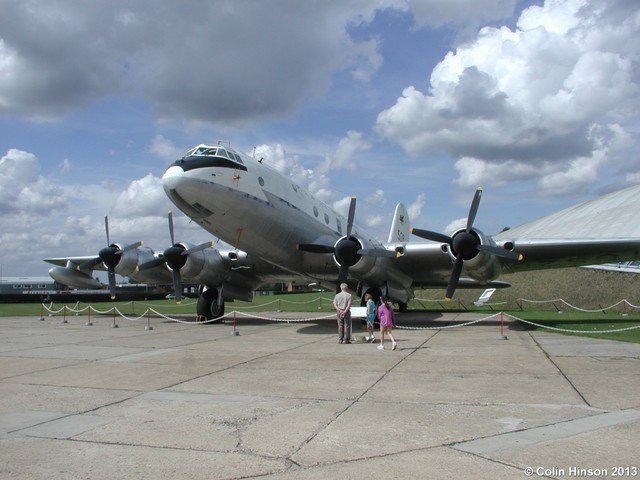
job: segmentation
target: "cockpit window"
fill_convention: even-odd
[[[204,145],[200,145],[193,148],[188,151],[182,159],[193,156],[200,157],[218,157],[227,158],[231,160],[239,163],[244,164],[241,156],[230,150],[223,148],[219,146],[215,147]]]

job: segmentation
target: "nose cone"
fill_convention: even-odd
[[[163,187],[170,200],[183,212],[192,219],[196,219],[205,218],[213,213],[202,205],[202,184],[196,179],[190,178],[179,165],[171,165],[165,172],[162,178]]]
[[[166,193],[171,190],[175,190],[180,183],[182,179],[184,174],[184,170],[180,167],[175,165],[171,165],[165,172],[162,178],[163,187]]]

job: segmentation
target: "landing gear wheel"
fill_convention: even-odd
[[[210,320],[224,316],[225,307],[224,302],[220,305],[217,303],[218,297],[218,291],[215,289],[210,289],[201,293],[198,299],[197,306],[197,315],[199,320],[203,319]]]
[[[406,312],[407,310],[407,303],[401,302],[398,303],[399,311],[400,312]]]

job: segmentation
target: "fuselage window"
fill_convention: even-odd
[[[296,185],[294,184],[292,184],[292,187],[295,192],[298,192],[298,189]]]
[[[264,186],[265,183],[263,178],[261,176],[260,178],[259,176],[258,181],[260,185],[260,186]]]
[[[328,226],[330,220],[328,214],[325,213],[324,216],[325,222]]]
[[[314,206],[313,209],[314,216],[317,217],[319,216],[319,213],[317,207]]]
[[[340,234],[342,234],[342,230],[341,223],[339,219],[336,219],[337,229]]]

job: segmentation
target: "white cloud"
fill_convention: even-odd
[[[173,142],[162,135],[158,134],[153,139],[149,148],[152,153],[164,160],[170,161],[172,162],[181,158],[186,152],[185,150],[174,145]]]
[[[443,233],[447,235],[451,235],[456,231],[460,229],[466,228],[467,218],[465,217],[463,218],[459,218],[450,222],[445,228]]]
[[[543,191],[566,193],[566,188],[558,188],[561,183],[580,189],[597,180],[597,171],[613,160],[602,153],[615,152],[618,157],[622,154],[620,139],[634,131],[640,96],[638,51],[628,45],[640,42],[640,10],[630,8],[623,2],[598,2],[585,0],[548,1],[541,7],[531,7],[522,13],[516,29],[484,27],[475,40],[448,54],[434,69],[431,75],[429,92],[424,93],[413,87],[406,88],[394,106],[379,114],[376,127],[380,134],[400,143],[410,153],[417,156],[446,152],[457,159],[456,168],[460,173],[458,183],[466,186],[488,181],[498,185],[539,175],[551,175],[540,180]],[[630,155],[633,150],[627,149],[623,154]]]
[[[352,131],[348,131],[346,136],[339,141],[334,153],[326,155],[324,162],[316,169],[320,173],[324,173],[333,170],[341,170],[356,171],[358,167],[354,157],[360,152],[369,150],[372,146],[363,136],[362,132]]]
[[[66,207],[66,199],[61,189],[50,183],[40,175],[39,161],[35,155],[16,149],[10,149],[7,154],[0,159],[0,212],[4,216],[10,217],[23,215],[42,216],[47,216],[53,211]]]
[[[407,213],[408,211],[410,221],[411,221],[420,217],[423,208],[425,204],[426,199],[426,195],[424,193],[420,193],[417,197],[415,201],[411,204],[407,206]]]
[[[370,205],[375,206],[384,206],[387,202],[386,196],[384,190],[378,189],[371,194],[365,198],[365,202]]]
[[[275,1],[248,2],[192,1],[188,8],[169,0],[142,1],[134,4],[99,0],[79,5],[72,2],[28,2],[5,0],[0,24],[0,112],[38,119],[55,119],[76,108],[113,95],[143,97],[153,104],[158,117],[229,126],[246,124],[261,118],[271,118],[290,114],[303,100],[321,95],[330,83],[333,71],[350,70],[355,78],[367,80],[376,72],[382,62],[375,39],[354,40],[347,31],[350,24],[371,20],[378,7],[362,0],[321,2]]]
[[[157,216],[160,212],[165,211],[168,201],[163,188],[161,179],[150,174],[140,179],[132,181],[126,190],[119,195],[113,209],[113,213],[122,218],[131,218],[135,219],[146,216]]]
[[[41,120],[54,120],[107,97],[141,97],[151,104],[158,118],[229,127],[247,125],[266,118],[279,118],[292,114],[303,101],[318,97],[326,91],[337,71],[348,71],[356,81],[370,81],[383,64],[379,38],[357,38],[350,33],[352,27],[372,22],[377,13],[392,8],[413,14],[417,25],[475,25],[479,22],[511,15],[515,0],[474,1],[394,0],[326,0],[322,2],[301,2],[297,0],[264,0],[259,2],[215,0],[190,1],[188,8],[171,0],[145,0],[133,3],[98,0],[85,3],[11,0],[3,0],[0,21],[0,113]]]

